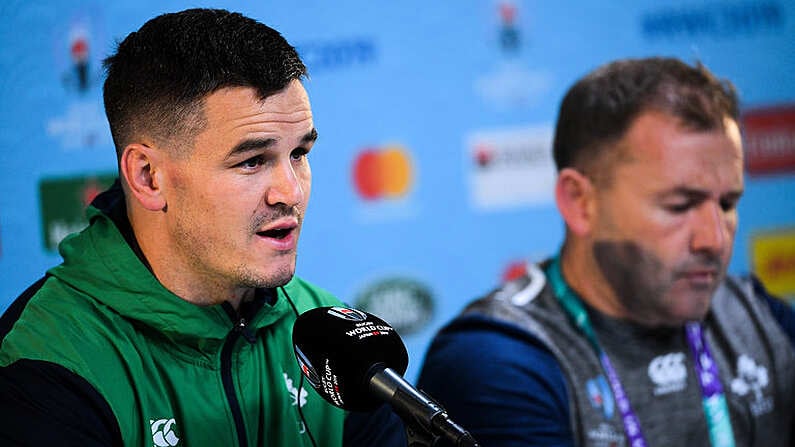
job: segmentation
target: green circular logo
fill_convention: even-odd
[[[375,315],[387,322],[399,333],[404,336],[417,332],[426,326],[431,319],[434,309],[433,299],[429,288],[417,281],[405,278],[388,278],[377,282],[367,287],[357,298],[355,307]]]

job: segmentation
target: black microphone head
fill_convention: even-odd
[[[369,380],[379,369],[390,368],[402,375],[408,366],[408,353],[400,337],[391,326],[376,316],[359,310],[343,307],[320,307],[305,312],[298,317],[293,326],[292,338],[297,361],[308,382],[330,403],[346,410],[365,411],[374,409],[383,402],[369,392]]]

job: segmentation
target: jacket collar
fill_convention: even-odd
[[[89,226],[80,233],[68,236],[58,247],[64,260],[62,264],[50,270],[50,273],[97,302],[125,318],[150,327],[178,343],[205,347],[210,340],[220,342],[228,335],[236,322],[222,305],[199,306],[182,299],[165,288],[154,276],[141,252],[126,216],[123,193],[117,181],[111,188],[98,196],[87,210]],[[256,294],[264,301],[249,319],[249,327],[252,332],[275,323],[290,312],[289,305],[280,293],[274,290]]]

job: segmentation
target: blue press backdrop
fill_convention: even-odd
[[[298,274],[353,304],[365,306],[401,328],[411,356],[407,378],[414,380],[431,335],[470,300],[492,288],[522,260],[538,260],[558,249],[563,229],[552,200],[549,142],[559,100],[572,81],[603,62],[620,57],[671,55],[702,63],[737,85],[745,109],[795,103],[795,4],[786,0],[754,1],[526,1],[278,2],[260,0],[194,1],[3,1],[0,9],[0,311],[61,257],[47,245],[80,225],[42,218],[49,205],[42,193],[42,182],[83,179],[82,195],[90,194],[93,176],[115,173],[115,157],[102,107],[100,62],[117,41],[157,14],[201,5],[241,11],[281,31],[306,59],[311,78],[307,82],[320,138],[310,157],[314,177],[313,194],[300,245]],[[738,274],[750,271],[749,240],[755,232],[795,225],[795,176],[791,173],[750,177],[740,209],[741,220],[731,271]],[[383,180],[376,179],[374,198],[358,187],[365,181],[355,167],[366,166],[366,153],[382,159]],[[399,166],[408,165],[411,176],[401,178]]]

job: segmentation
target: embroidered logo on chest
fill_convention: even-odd
[[[606,420],[608,420],[612,418],[614,410],[614,402],[612,393],[603,374],[596,377],[586,382],[586,387],[590,402],[593,408],[598,410],[601,409]]]
[[[596,447],[622,447],[626,445],[625,435],[616,428],[606,423],[601,423],[600,425],[587,431],[588,445]]]
[[[300,389],[295,387],[293,381],[286,372],[283,372],[283,376],[285,381],[285,386],[291,397],[291,405],[301,408],[307,403],[307,392],[301,385]],[[302,434],[306,433],[306,428],[303,420],[298,422],[298,433]]]
[[[307,392],[302,386],[300,390],[294,386],[293,381],[288,375],[287,373],[283,373],[285,384],[287,390],[290,394],[292,398],[292,406],[300,405],[301,408],[306,404],[307,400]]]
[[[753,415],[756,416],[771,412],[774,406],[772,397],[764,395],[763,391],[769,384],[768,370],[764,365],[760,365],[752,358],[742,353],[737,360],[737,373],[735,378],[731,382],[731,388],[732,392],[740,396],[744,396],[749,395],[751,401],[750,408]]]
[[[180,440],[176,433],[177,428],[176,423],[174,418],[166,419],[150,420],[150,425],[152,436],[152,440],[155,446],[160,447],[176,447]]]
[[[685,354],[681,352],[674,352],[655,357],[648,365],[648,376],[655,385],[653,392],[654,396],[658,396],[680,391],[686,387],[687,369],[685,363]]]

